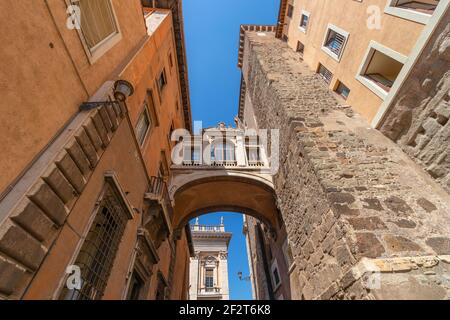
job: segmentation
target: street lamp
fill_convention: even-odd
[[[125,80],[117,80],[114,85],[114,93],[115,101],[102,101],[84,102],[81,104],[80,109],[82,111],[87,111],[105,105],[111,105],[118,104],[125,101],[129,96],[133,95],[134,89],[131,83]]]
[[[243,273],[240,271],[237,273],[239,280],[244,281],[250,281],[251,277],[249,276],[243,277]]]

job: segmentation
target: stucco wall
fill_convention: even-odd
[[[43,148],[50,140],[78,110],[79,105],[90,97],[105,81],[110,79],[124,61],[129,60],[130,52],[137,47],[146,35],[146,29],[144,23],[140,1],[134,0],[125,2],[118,0],[112,0],[123,38],[92,65],[83,47],[77,30],[66,28],[67,14],[66,0],[35,1],[31,0],[19,1],[7,0],[0,3],[0,19],[5,22],[4,26],[2,50],[0,54],[0,91],[3,97],[0,105],[2,116],[0,120],[0,143],[3,147],[2,152],[8,156],[0,158],[0,193],[4,190]]]
[[[320,62],[335,75],[334,76],[329,88],[336,88],[338,80],[344,83],[351,91],[346,103],[350,105],[370,121],[375,115],[382,102],[380,98],[358,81],[355,77],[363,60],[370,41],[373,40],[405,56],[409,55],[424,27],[422,24],[383,13],[388,0],[365,0],[361,2],[352,0],[328,0],[320,1],[294,0],[289,2],[294,6],[293,18],[286,17],[287,25],[284,29],[284,33],[289,37],[288,44],[295,51],[297,47],[297,41],[302,42],[305,46],[303,58],[311,70],[316,71]],[[326,32],[329,22],[349,33],[349,37],[340,61],[336,61],[321,49],[324,42]],[[369,13],[374,13],[372,9],[368,11],[369,7],[374,8],[380,13],[380,23],[381,29],[368,29],[367,24]],[[309,25],[306,33],[302,32],[299,27],[302,9],[310,13]]]

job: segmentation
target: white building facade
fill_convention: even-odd
[[[232,233],[226,232],[222,220],[220,225],[213,226],[207,225],[200,225],[197,220],[195,224],[191,226],[192,237],[195,255],[191,260],[190,265],[190,279],[189,300],[229,300],[228,269],[228,248]]]

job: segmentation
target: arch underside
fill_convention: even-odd
[[[280,218],[275,199],[273,188],[267,184],[257,180],[250,178],[231,176],[213,176],[215,177],[200,178],[189,182],[177,189],[174,195],[175,204],[173,224],[175,229],[183,228],[190,220],[198,216],[209,213],[223,211],[241,213],[252,216],[266,223],[272,230],[276,230],[279,225]]]

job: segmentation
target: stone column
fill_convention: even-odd
[[[222,300],[229,300],[229,294],[228,275],[227,254],[225,253],[220,255],[219,272],[221,281],[220,286],[221,288]]]
[[[246,155],[244,141],[243,136],[239,136],[239,134],[236,138],[236,155],[237,165],[243,167],[244,167],[247,165],[246,160]]]
[[[190,270],[190,284],[191,286],[189,290],[189,299],[192,300],[197,300],[198,290],[198,286],[199,266],[199,262],[198,257],[196,257],[191,259]]]

